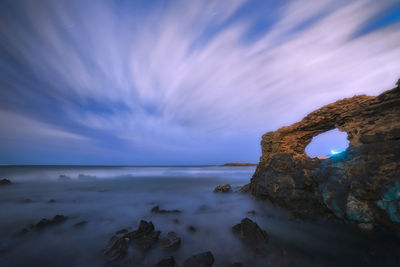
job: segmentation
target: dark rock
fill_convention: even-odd
[[[161,214],[174,213],[181,213],[181,211],[179,210],[170,210],[160,209],[160,207],[158,206],[156,206],[151,209],[151,213]]]
[[[243,263],[239,262],[235,262],[230,265],[228,266],[231,267],[244,267],[245,265]]]
[[[71,178],[70,177],[63,174],[61,176],[60,174],[58,180],[63,181],[71,180]]]
[[[183,267],[210,267],[212,266],[214,262],[214,258],[211,252],[209,251],[206,252],[194,255],[185,260],[184,264],[183,262]]]
[[[175,250],[179,249],[181,242],[181,240],[175,232],[169,232],[167,235],[167,237],[160,240],[159,243],[159,244],[162,249],[169,250]]]
[[[231,192],[231,186],[228,184],[224,184],[226,185],[219,185],[215,188],[213,192],[218,193],[227,193]]]
[[[173,218],[173,223],[177,224],[181,224],[180,223],[179,219],[175,218],[174,220]]]
[[[263,135],[261,144],[262,148],[262,156],[250,184],[251,193],[258,198],[268,200],[295,213],[299,217],[311,217],[320,216],[353,222],[357,224],[364,223],[379,226],[400,235],[400,86],[374,97],[362,95],[344,99],[325,106],[309,114],[302,120],[294,124]],[[345,152],[326,158],[310,158],[305,152],[305,148],[311,141],[312,137],[335,128],[348,133],[349,147]]]
[[[74,225],[75,228],[78,228],[83,226],[87,224],[87,221],[82,221],[80,222],[79,222],[75,224]]]
[[[11,185],[12,183],[10,180],[6,179],[1,179],[0,181],[0,185]]]
[[[268,243],[268,236],[267,232],[263,230],[254,222],[248,218],[245,218],[238,224],[232,227],[232,231],[239,236],[241,240],[248,244],[253,244],[251,245],[260,244],[264,244]]]
[[[193,226],[191,225],[187,227],[187,229],[189,232],[193,232],[193,233],[197,231],[197,229]]]
[[[256,211],[254,210],[250,210],[252,211],[248,211],[247,214],[250,215],[255,215],[256,213]]]
[[[144,253],[148,251],[157,241],[160,235],[160,231],[156,231],[152,222],[147,222],[141,219],[139,226],[137,230],[131,232],[125,233],[125,231],[119,231],[117,235],[111,238],[109,244],[104,253],[109,257],[110,261],[115,261],[120,260],[124,258],[128,255],[128,249],[132,244],[137,254],[134,257],[136,261],[140,261],[143,257]]]
[[[240,188],[238,191],[240,193],[246,193],[250,192],[250,184],[247,184],[241,187]]]
[[[174,267],[176,263],[174,257],[171,256],[171,257],[163,259],[156,264],[155,267]]]
[[[21,230],[17,235],[25,234],[29,232],[34,230],[39,231],[43,230],[46,228],[62,223],[68,219],[66,216],[62,215],[57,215],[52,218],[54,219],[42,219],[36,224],[31,224],[27,227]]]
[[[55,200],[53,199],[51,199],[47,202],[51,203],[55,203]]]
[[[268,254],[267,250],[265,248],[261,248],[257,247],[255,248],[250,251],[252,255],[258,258],[265,258]]]

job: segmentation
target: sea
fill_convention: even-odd
[[[229,266],[237,261],[246,266],[400,266],[400,243],[398,238],[380,231],[364,232],[354,225],[321,219],[301,220],[271,203],[254,199],[251,195],[237,192],[240,187],[250,182],[256,167],[194,166],[0,166],[0,179],[7,178],[14,184],[0,186],[0,266],[108,266],[109,262],[104,253],[112,236],[119,230],[126,228],[135,230],[141,220],[151,221],[161,233],[160,238],[165,237],[168,232],[175,232],[181,239],[180,249],[173,251],[164,251],[155,246],[146,253],[144,260],[135,266],[153,266],[163,258],[173,256],[179,267],[189,256],[207,251],[212,252],[215,261],[213,266]],[[232,232],[232,227],[248,217],[268,233],[269,240],[263,252],[251,249]],[[29,225],[38,223],[42,219],[52,219],[56,214],[68,217],[66,221],[39,231],[30,230]],[[221,184],[231,184],[232,193],[213,193],[214,188]],[[167,210],[179,210],[182,212],[161,214],[150,212],[155,206]],[[20,232],[23,228],[29,229],[25,233]]]

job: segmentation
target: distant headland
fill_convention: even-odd
[[[223,166],[256,166],[259,164],[255,163],[227,163],[223,164]]]

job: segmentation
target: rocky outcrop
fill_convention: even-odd
[[[11,185],[12,183],[10,180],[6,179],[0,179],[0,185]]]
[[[214,258],[213,254],[209,251],[206,252],[194,255],[185,260],[184,264],[183,262],[183,267],[210,267],[212,266],[214,262]]]
[[[254,222],[248,218],[245,218],[238,224],[232,227],[232,231],[240,237],[240,238],[244,243],[256,245],[259,244],[264,244],[268,243],[268,236],[267,232],[263,230]]]
[[[151,209],[151,213],[161,214],[176,213],[181,213],[181,211],[176,209],[174,210],[170,210],[162,209],[161,210],[159,206],[156,206]]]
[[[219,185],[216,187],[215,188],[213,192],[216,193],[227,193],[231,192],[231,185],[227,184],[223,185]]]
[[[325,106],[309,114],[302,120],[290,126],[281,128],[274,132],[270,132],[262,136],[262,155],[258,166],[251,180],[250,189],[252,194],[260,198],[267,199],[279,205],[292,211],[299,216],[313,216],[318,215],[329,216],[370,226],[381,226],[400,234],[400,79],[396,88],[385,92],[376,97],[363,95],[347,98]],[[314,136],[335,128],[348,133],[349,147],[345,152],[323,159],[310,157],[305,153],[305,149]]]

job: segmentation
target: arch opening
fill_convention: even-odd
[[[312,141],[308,144],[305,150],[306,154],[311,157],[329,157],[337,155],[343,152],[347,149],[349,145],[348,136],[346,132],[342,132],[335,128],[335,129],[327,131],[318,135],[313,137]]]

